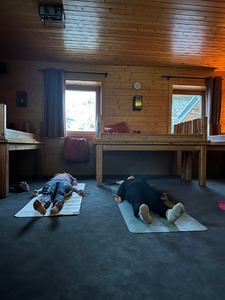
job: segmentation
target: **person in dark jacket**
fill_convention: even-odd
[[[118,190],[117,194],[112,195],[119,204],[124,200],[127,200],[131,205],[132,203],[133,211],[135,216],[140,218],[147,223],[150,224],[152,223],[152,218],[150,214],[149,215],[149,210],[157,214],[162,217],[167,218],[168,222],[173,223],[180,217],[185,210],[184,205],[180,203],[176,204],[171,210],[164,202],[164,201],[168,200],[166,193],[161,194],[155,189],[148,184],[145,180],[141,179],[137,179],[132,175],[125,180],[120,186]]]

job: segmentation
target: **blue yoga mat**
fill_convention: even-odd
[[[163,232],[167,232],[190,231],[204,231],[208,229],[206,227],[184,212],[180,218],[173,224],[169,223],[166,218],[162,218],[151,211],[150,212],[152,219],[152,224],[147,224],[139,218],[136,218],[133,213],[132,205],[125,200],[121,203],[117,203],[128,229],[132,233],[144,233]],[[119,186],[115,185],[111,187],[113,195],[117,193]],[[164,202],[168,205],[168,208],[172,208],[174,205],[169,201]]]

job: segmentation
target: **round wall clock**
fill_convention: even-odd
[[[140,90],[142,86],[141,82],[137,81],[133,84],[133,88],[136,90]]]

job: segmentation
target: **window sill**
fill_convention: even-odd
[[[84,132],[86,131],[81,132],[69,131],[67,131],[67,136],[71,137],[75,137],[80,138],[84,137],[88,139],[95,139],[96,137],[96,132],[86,132],[88,131]]]

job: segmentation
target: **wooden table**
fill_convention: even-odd
[[[8,197],[9,187],[9,151],[17,151],[32,150],[36,150],[37,172],[38,176],[42,174],[43,163],[42,159],[43,155],[43,144],[40,139],[40,135],[31,133],[14,130],[8,129],[6,127],[6,104],[0,104],[0,198]],[[24,165],[26,162],[24,160]]]
[[[181,178],[188,180],[191,180],[192,174],[192,151],[196,151],[199,153],[198,176],[198,181],[200,186],[206,186],[206,152],[207,146],[211,143],[201,134],[131,134],[112,134],[102,133],[94,140],[94,144],[96,144],[96,174],[97,186],[102,186],[103,166],[103,159],[104,151],[177,151],[182,151],[181,168]]]
[[[40,144],[18,143],[11,143],[6,140],[2,141],[1,139],[0,141],[0,164],[1,162],[0,171],[0,198],[4,198],[8,196],[9,188],[9,151],[17,151],[32,150],[36,150],[36,163],[37,167],[36,172],[38,176],[41,176],[42,172],[42,166],[43,148],[43,144],[39,143]],[[24,164],[26,164],[26,160],[25,159]]]

